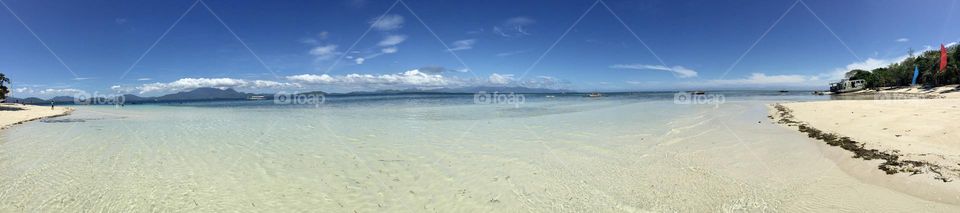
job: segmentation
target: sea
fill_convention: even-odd
[[[829,100],[829,96],[817,96],[807,92],[749,91],[711,91],[702,96],[673,92],[610,93],[600,97],[587,97],[583,94],[413,94],[291,97],[287,99],[184,102],[112,105],[77,105],[71,115],[25,123],[0,132],[0,212],[783,212],[851,211],[856,212],[956,212],[958,206],[890,187],[871,177],[884,176],[875,163],[851,158],[849,153],[809,138],[768,118],[770,103]]]

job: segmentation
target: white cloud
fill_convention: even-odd
[[[872,58],[868,58],[862,61],[856,61],[841,67],[820,74],[812,75],[798,75],[794,74],[788,75],[769,75],[762,73],[753,73],[749,76],[739,79],[723,79],[711,80],[694,84],[696,86],[716,86],[720,87],[727,86],[775,86],[779,87],[788,86],[817,87],[819,88],[826,87],[830,81],[836,81],[845,78],[845,74],[850,71],[856,69],[870,71],[877,68],[885,67],[893,63],[897,63],[904,60],[910,56],[904,55],[902,56],[884,59]],[[929,48],[922,51],[932,50]]]
[[[320,75],[304,74],[300,74],[302,75],[287,76],[286,78],[287,80],[299,82],[309,84],[330,84],[336,81],[335,80],[334,78],[326,74]]]
[[[885,67],[893,63],[897,63],[904,60],[910,56],[908,55],[899,56],[899,57],[884,59],[868,58],[863,61],[854,62],[843,67],[834,69],[832,72],[820,75],[830,80],[839,80],[845,78],[845,74],[850,71],[856,69],[871,71],[877,68]]]
[[[520,16],[519,17],[515,17],[508,19],[505,21],[505,25],[522,25],[520,26],[526,25],[530,25],[536,23],[536,21],[528,17]]]
[[[697,77],[698,73],[694,70],[679,66],[668,67],[660,65],[631,64],[617,64],[615,65],[611,65],[610,68],[617,69],[623,69],[644,70],[648,70],[667,71],[673,73],[676,77],[680,78],[684,78]]]
[[[246,87],[259,89],[260,88],[285,88],[296,87],[300,87],[300,84],[290,83],[278,82],[274,81],[262,80],[253,80],[251,84],[244,86]]]
[[[313,45],[319,45],[321,42],[321,40],[326,40],[329,36],[330,33],[326,31],[321,31],[323,32],[317,33],[315,37],[311,37],[303,38],[299,40],[301,43]]]
[[[411,70],[402,73],[382,75],[356,74],[349,74],[342,78],[343,83],[354,84],[358,83],[363,84],[379,84],[400,85],[423,86],[442,86],[448,83],[442,75],[433,75],[424,73],[417,70]]]
[[[352,59],[354,63],[359,65],[385,54],[390,54],[397,53],[399,49],[395,46],[403,42],[407,39],[407,35],[388,35],[376,45],[383,48],[378,51],[354,51],[350,54],[366,54],[363,56],[347,56],[346,59]]]
[[[309,53],[314,56],[315,56],[317,60],[327,60],[332,58],[339,53],[336,52],[337,46],[338,45],[326,45],[324,46],[319,46],[312,49],[311,49]]]
[[[907,38],[900,38],[895,40],[897,41],[895,42],[907,42],[911,41]]]
[[[366,74],[351,74],[340,76],[320,75],[306,74],[290,76],[285,77],[289,80],[300,83],[309,84],[323,84],[347,86],[357,86],[361,87],[370,86],[381,86],[385,85],[396,86],[441,86],[452,85],[460,82],[454,79],[450,79],[438,74],[428,74],[415,69],[404,72],[395,74],[384,74],[380,75]]]
[[[378,43],[378,46],[384,47],[393,46],[397,45],[403,42],[407,39],[407,36],[403,35],[388,35],[382,40]]]
[[[261,80],[248,80],[228,78],[184,78],[168,83],[156,83],[144,84],[138,87],[141,94],[153,92],[161,92],[165,91],[172,92],[189,90],[203,87],[222,88],[247,88],[252,89],[275,88],[283,88],[300,87],[300,85],[295,83],[289,83]]]
[[[139,81],[149,81],[153,79],[150,78],[139,78],[135,80]]]
[[[317,38],[323,40],[327,39],[329,36],[329,32],[327,31],[323,31],[317,34]]]
[[[868,70],[868,71],[874,69],[887,66],[887,65],[904,60],[907,56],[902,56],[897,58],[891,59],[882,60],[882,59],[869,58],[862,62],[855,62],[847,65],[845,68],[847,71],[855,69]]]
[[[496,56],[501,57],[506,57],[514,55],[521,54],[527,52],[527,50],[518,50],[520,51],[516,51],[504,52],[496,54]]]
[[[375,19],[370,22],[371,26],[375,29],[383,31],[395,30],[401,28],[404,22],[404,17],[399,15],[392,14],[388,15],[381,16],[379,20]]]
[[[447,68],[440,66],[426,66],[416,69],[418,70],[425,73],[429,73],[433,74],[438,73],[442,73],[448,70],[447,69]]]
[[[521,86],[532,88],[544,88],[559,89],[565,86],[568,86],[569,82],[554,77],[548,76],[537,76],[537,77],[527,80],[520,82]]]
[[[467,50],[472,49],[475,43],[476,43],[476,39],[464,39],[466,40],[462,40],[454,41],[452,44],[453,47],[450,48],[450,51],[454,51]]]
[[[751,75],[745,78],[737,79],[725,79],[709,80],[707,83],[717,85],[725,85],[748,86],[777,85],[775,86],[790,85],[795,85],[808,84],[813,82],[817,82],[821,79],[815,76],[795,75],[767,75],[763,73],[752,73]]]
[[[514,81],[513,74],[502,74],[494,73],[490,75],[488,79],[489,83],[499,85],[503,85],[508,84]]]
[[[455,68],[449,68],[441,66],[431,65],[433,66],[424,66],[417,69],[421,72],[433,74],[447,72],[447,71],[458,72],[462,73],[469,72],[470,70],[466,68],[459,68],[453,69]]]
[[[137,88],[133,87],[123,86],[119,85],[115,85],[110,87],[111,90],[116,93],[129,93],[133,92],[137,90]]]
[[[395,53],[399,50],[398,49],[397,47],[389,47],[381,49],[381,52],[386,54],[390,54]]]
[[[347,56],[347,59],[352,59],[357,65],[362,64],[371,59],[377,58],[378,57],[382,55],[395,53],[398,51],[397,47],[386,47],[388,48],[384,48],[379,52],[378,52],[364,56]]]
[[[13,90],[17,93],[33,93],[34,91],[33,89],[26,87],[20,87],[22,88],[17,88]]]
[[[85,92],[85,91],[78,89],[69,88],[59,89],[47,88],[49,89],[41,90],[40,90],[38,94],[51,96],[52,95],[76,95],[76,94]]]
[[[517,17],[510,18],[505,21],[499,26],[494,26],[493,31],[494,33],[503,37],[509,38],[520,37],[530,35],[524,28],[537,22],[533,19],[526,17],[521,16]]]

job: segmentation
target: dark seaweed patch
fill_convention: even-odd
[[[44,119],[39,122],[48,123],[69,123],[82,122],[86,122],[86,120],[82,119]]]

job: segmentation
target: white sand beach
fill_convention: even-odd
[[[782,104],[791,110],[795,118],[815,128],[840,135],[849,137],[853,140],[864,144],[865,148],[900,153],[905,159],[926,161],[938,164],[956,171],[960,171],[960,140],[960,123],[956,122],[960,117],[960,99],[919,99],[917,100],[850,100],[792,103]],[[954,172],[952,179],[956,180],[958,173]]]
[[[878,100],[839,100],[785,103],[771,107],[771,116],[779,122],[800,130],[814,138],[818,137],[816,131],[840,137],[847,137],[857,145],[844,147],[841,139],[833,140],[834,149],[850,151],[852,156],[865,155],[869,157],[859,157],[872,160],[866,164],[877,165],[891,177],[866,177],[873,179],[887,179],[881,184],[917,194],[918,190],[908,190],[922,184],[923,193],[945,194],[956,193],[960,186],[960,139],[960,122],[960,100],[957,92],[947,92],[956,86],[950,86],[924,90],[913,88],[907,88],[875,92]],[[922,94],[925,99],[900,99],[908,96],[892,96],[888,94]],[[895,156],[893,161],[868,156]],[[821,142],[831,141],[830,136],[817,138]],[[785,122],[784,117],[797,123]],[[889,167],[885,168],[884,162],[890,162]]]
[[[48,106],[42,106],[18,104],[0,104],[0,129],[5,129],[11,126],[25,122],[31,121],[44,118],[60,116],[68,114],[73,110],[72,108],[62,107],[55,107],[52,109]]]

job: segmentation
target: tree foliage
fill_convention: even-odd
[[[919,75],[917,79],[917,84],[927,86],[939,86],[960,83],[960,65],[958,65],[960,58],[960,52],[957,44],[948,48],[948,64],[945,71],[939,72],[940,54],[940,50],[925,51],[915,56],[910,56],[902,61],[866,72],[862,70],[852,70],[846,74],[852,79],[865,79],[868,87],[874,88],[878,87],[907,86],[911,84],[915,67],[919,68]]]
[[[6,99],[6,94],[10,93],[9,92],[8,88],[4,85],[6,84],[10,84],[11,83],[10,79],[6,77],[3,73],[0,73],[0,100]]]

